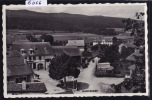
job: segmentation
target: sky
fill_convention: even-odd
[[[115,17],[130,18],[135,19],[135,13],[138,12],[144,12],[144,6],[146,5],[140,4],[141,5],[133,4],[135,5],[131,4],[126,4],[128,5],[120,4],[114,5],[114,4],[109,5],[101,4],[94,4],[90,5],[52,5],[48,6],[36,7],[20,6],[10,7],[7,9],[16,10],[27,10],[39,12],[48,13],[62,13],[60,12],[65,13],[76,14],[80,14],[92,16],[96,15],[97,16],[106,16]]]

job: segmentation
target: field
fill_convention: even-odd
[[[53,36],[55,41],[62,41],[73,40],[77,40],[81,39],[86,40],[89,42],[90,41],[92,41],[99,38],[99,37],[103,38],[102,37],[106,38],[110,38],[112,39],[114,37],[120,38],[122,39],[131,38],[131,37],[124,33],[125,34],[121,34],[116,36],[107,36],[99,35],[88,33],[77,32],[73,33],[66,32],[60,31],[54,33],[54,32],[47,30],[7,30],[7,33],[6,34],[12,35],[21,34],[19,35],[26,34],[31,34],[35,35],[36,38],[38,38],[42,35],[40,34],[48,34]]]

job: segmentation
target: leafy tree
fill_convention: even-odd
[[[113,44],[116,44],[118,41],[117,37],[113,37],[112,40],[113,40]]]
[[[131,30],[131,34],[129,35],[134,36],[134,39],[135,45],[139,46],[140,50],[139,48],[140,51],[138,56],[134,56],[136,60],[134,63],[136,66],[135,70],[132,75],[133,84],[139,86],[141,85],[139,84],[142,84],[141,88],[137,91],[144,92],[146,91],[145,86],[145,52],[144,54],[145,50],[145,45],[144,36],[145,38],[144,33],[145,33],[144,30],[145,30],[144,27],[144,22],[142,20],[143,15],[144,17],[144,13],[142,12],[137,12],[136,15],[137,19],[139,19],[138,21],[136,20],[126,19],[128,20],[123,20],[123,21],[125,24],[125,30],[128,31],[126,30]],[[135,89],[134,92],[136,91]]]
[[[91,49],[92,50],[96,51],[97,50],[99,49],[98,43],[97,45],[92,46]]]
[[[137,12],[135,16],[138,17],[136,18],[140,20],[136,21],[138,20],[133,20],[129,18],[126,20],[122,20],[122,21],[125,25],[125,31],[129,31],[127,30],[131,31],[131,32],[130,36],[134,36],[135,40],[134,38],[135,44],[135,45],[140,46],[140,45],[144,45],[145,44],[144,41],[144,32],[145,34],[144,27],[144,22],[142,20],[143,15],[144,17],[144,13],[142,12]]]
[[[64,78],[65,86],[66,84],[66,78],[64,77],[69,76],[74,76],[72,77],[77,78],[80,73],[80,70],[77,68],[81,65],[80,64],[77,60],[78,59],[70,57],[65,54],[63,54],[63,55],[55,57],[56,58],[53,58],[49,67],[49,75],[52,79],[59,80]]]
[[[112,45],[108,48],[106,48],[106,50],[104,52],[105,56],[110,63],[112,62],[119,61],[120,57],[120,54],[118,50],[118,48],[119,50],[118,45]]]
[[[29,34],[25,36],[27,37],[26,38],[31,42],[38,42],[38,40],[37,39],[32,36],[34,35]]]
[[[44,34],[40,36],[40,39],[41,41],[44,40],[44,42],[49,42],[51,45],[53,43],[54,39],[52,35],[46,35]]]

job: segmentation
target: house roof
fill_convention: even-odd
[[[59,56],[65,53],[70,56],[81,56],[81,54],[78,48],[76,47],[78,46],[52,46],[54,54],[58,56]]]
[[[7,35],[6,38],[6,44],[12,44],[13,42],[13,38],[9,35]]]
[[[126,60],[132,61],[136,61],[135,57],[138,56],[142,56],[142,53],[141,55],[139,50],[136,50],[136,51],[127,57]]]
[[[21,42],[19,41],[23,42],[25,41],[28,42],[30,41],[26,38],[26,35],[16,35],[10,36],[12,35],[7,35],[6,38],[6,43],[8,44],[12,44],[14,42]]]
[[[53,51],[51,46],[49,42],[26,42],[22,43],[13,43],[12,48],[13,50],[17,50],[19,53],[21,49],[24,49],[26,52],[26,56],[42,55],[53,55]],[[34,54],[32,55],[30,55],[29,50],[29,49],[33,49],[34,50]]]
[[[113,70],[114,68],[112,66],[111,67],[109,63],[98,63],[97,66],[97,68],[105,69],[109,70]]]
[[[138,47],[131,43],[125,43],[124,45],[131,48],[138,48]]]
[[[45,93],[47,91],[46,87],[44,83],[39,83],[41,82],[38,83],[34,82],[32,83],[26,83],[26,90],[22,90],[22,84],[20,83],[21,84],[11,83],[7,83],[7,92],[10,93],[31,93],[29,92],[36,93]]]
[[[107,42],[112,42],[113,41],[112,38],[105,38],[101,39],[97,39],[93,41],[97,42],[101,42],[105,40]]]
[[[135,70],[136,67],[134,63],[133,65],[129,66],[128,69],[133,70]]]
[[[68,43],[65,45],[69,46],[71,45],[74,46],[72,45],[79,46],[85,46],[84,40],[68,40]]]
[[[7,56],[7,76],[10,77],[18,76],[31,75],[34,73],[31,67],[25,64],[24,63],[24,58],[16,51],[12,51],[11,53],[11,50]]]

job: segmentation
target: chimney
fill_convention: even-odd
[[[24,79],[22,82],[22,90],[26,90],[26,81]]]

